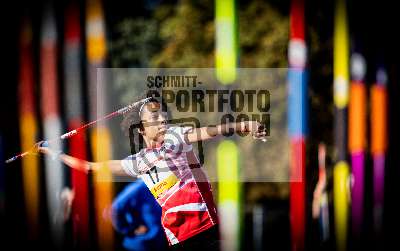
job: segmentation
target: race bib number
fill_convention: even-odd
[[[173,173],[169,175],[169,176],[162,180],[156,183],[150,190],[153,195],[156,199],[158,199],[160,195],[161,195],[176,184],[178,181],[178,179]]]

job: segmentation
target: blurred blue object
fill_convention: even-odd
[[[117,196],[112,205],[112,223],[117,231],[124,235],[122,246],[128,250],[135,250],[139,251],[150,250],[167,250],[167,243],[164,232],[161,225],[161,208],[150,192],[145,184],[142,180],[138,180],[125,187],[123,191]],[[141,231],[144,233],[137,233]]]
[[[306,71],[302,69],[290,68],[288,74],[288,87],[289,91],[288,104],[288,117],[289,135],[292,137],[300,137],[308,135],[308,101],[307,84],[307,80],[308,76]]]

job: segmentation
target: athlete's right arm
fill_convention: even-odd
[[[38,147],[38,151],[42,153],[46,154],[53,158],[57,158],[61,160],[64,164],[72,168],[85,172],[93,171],[97,171],[103,168],[108,168],[113,174],[120,175],[124,175],[129,176],[124,170],[121,163],[121,160],[110,160],[102,162],[91,162],[84,160],[68,155],[64,153],[57,153],[47,147]]]

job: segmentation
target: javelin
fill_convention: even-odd
[[[129,111],[135,107],[141,104],[143,104],[147,101],[151,99],[151,97],[150,97],[143,99],[136,102],[111,113],[91,122],[87,123],[76,129],[70,131],[64,134],[57,138],[52,139],[47,141],[47,143],[58,140],[62,140],[67,139],[90,127],[97,123],[114,117],[120,115],[122,115]],[[30,151],[26,151],[6,160],[5,163],[10,163],[29,154]]]

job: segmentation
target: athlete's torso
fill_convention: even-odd
[[[217,215],[215,206],[212,196],[211,187],[207,178],[203,171],[196,155],[194,154],[192,145],[185,142],[182,135],[190,128],[174,127],[170,127],[167,131],[163,144],[159,147],[151,149],[143,149],[138,153],[123,160],[122,164],[125,170],[129,174],[139,176],[145,183],[162,208],[162,223],[170,244],[175,244],[193,236],[209,228],[217,223]]]

